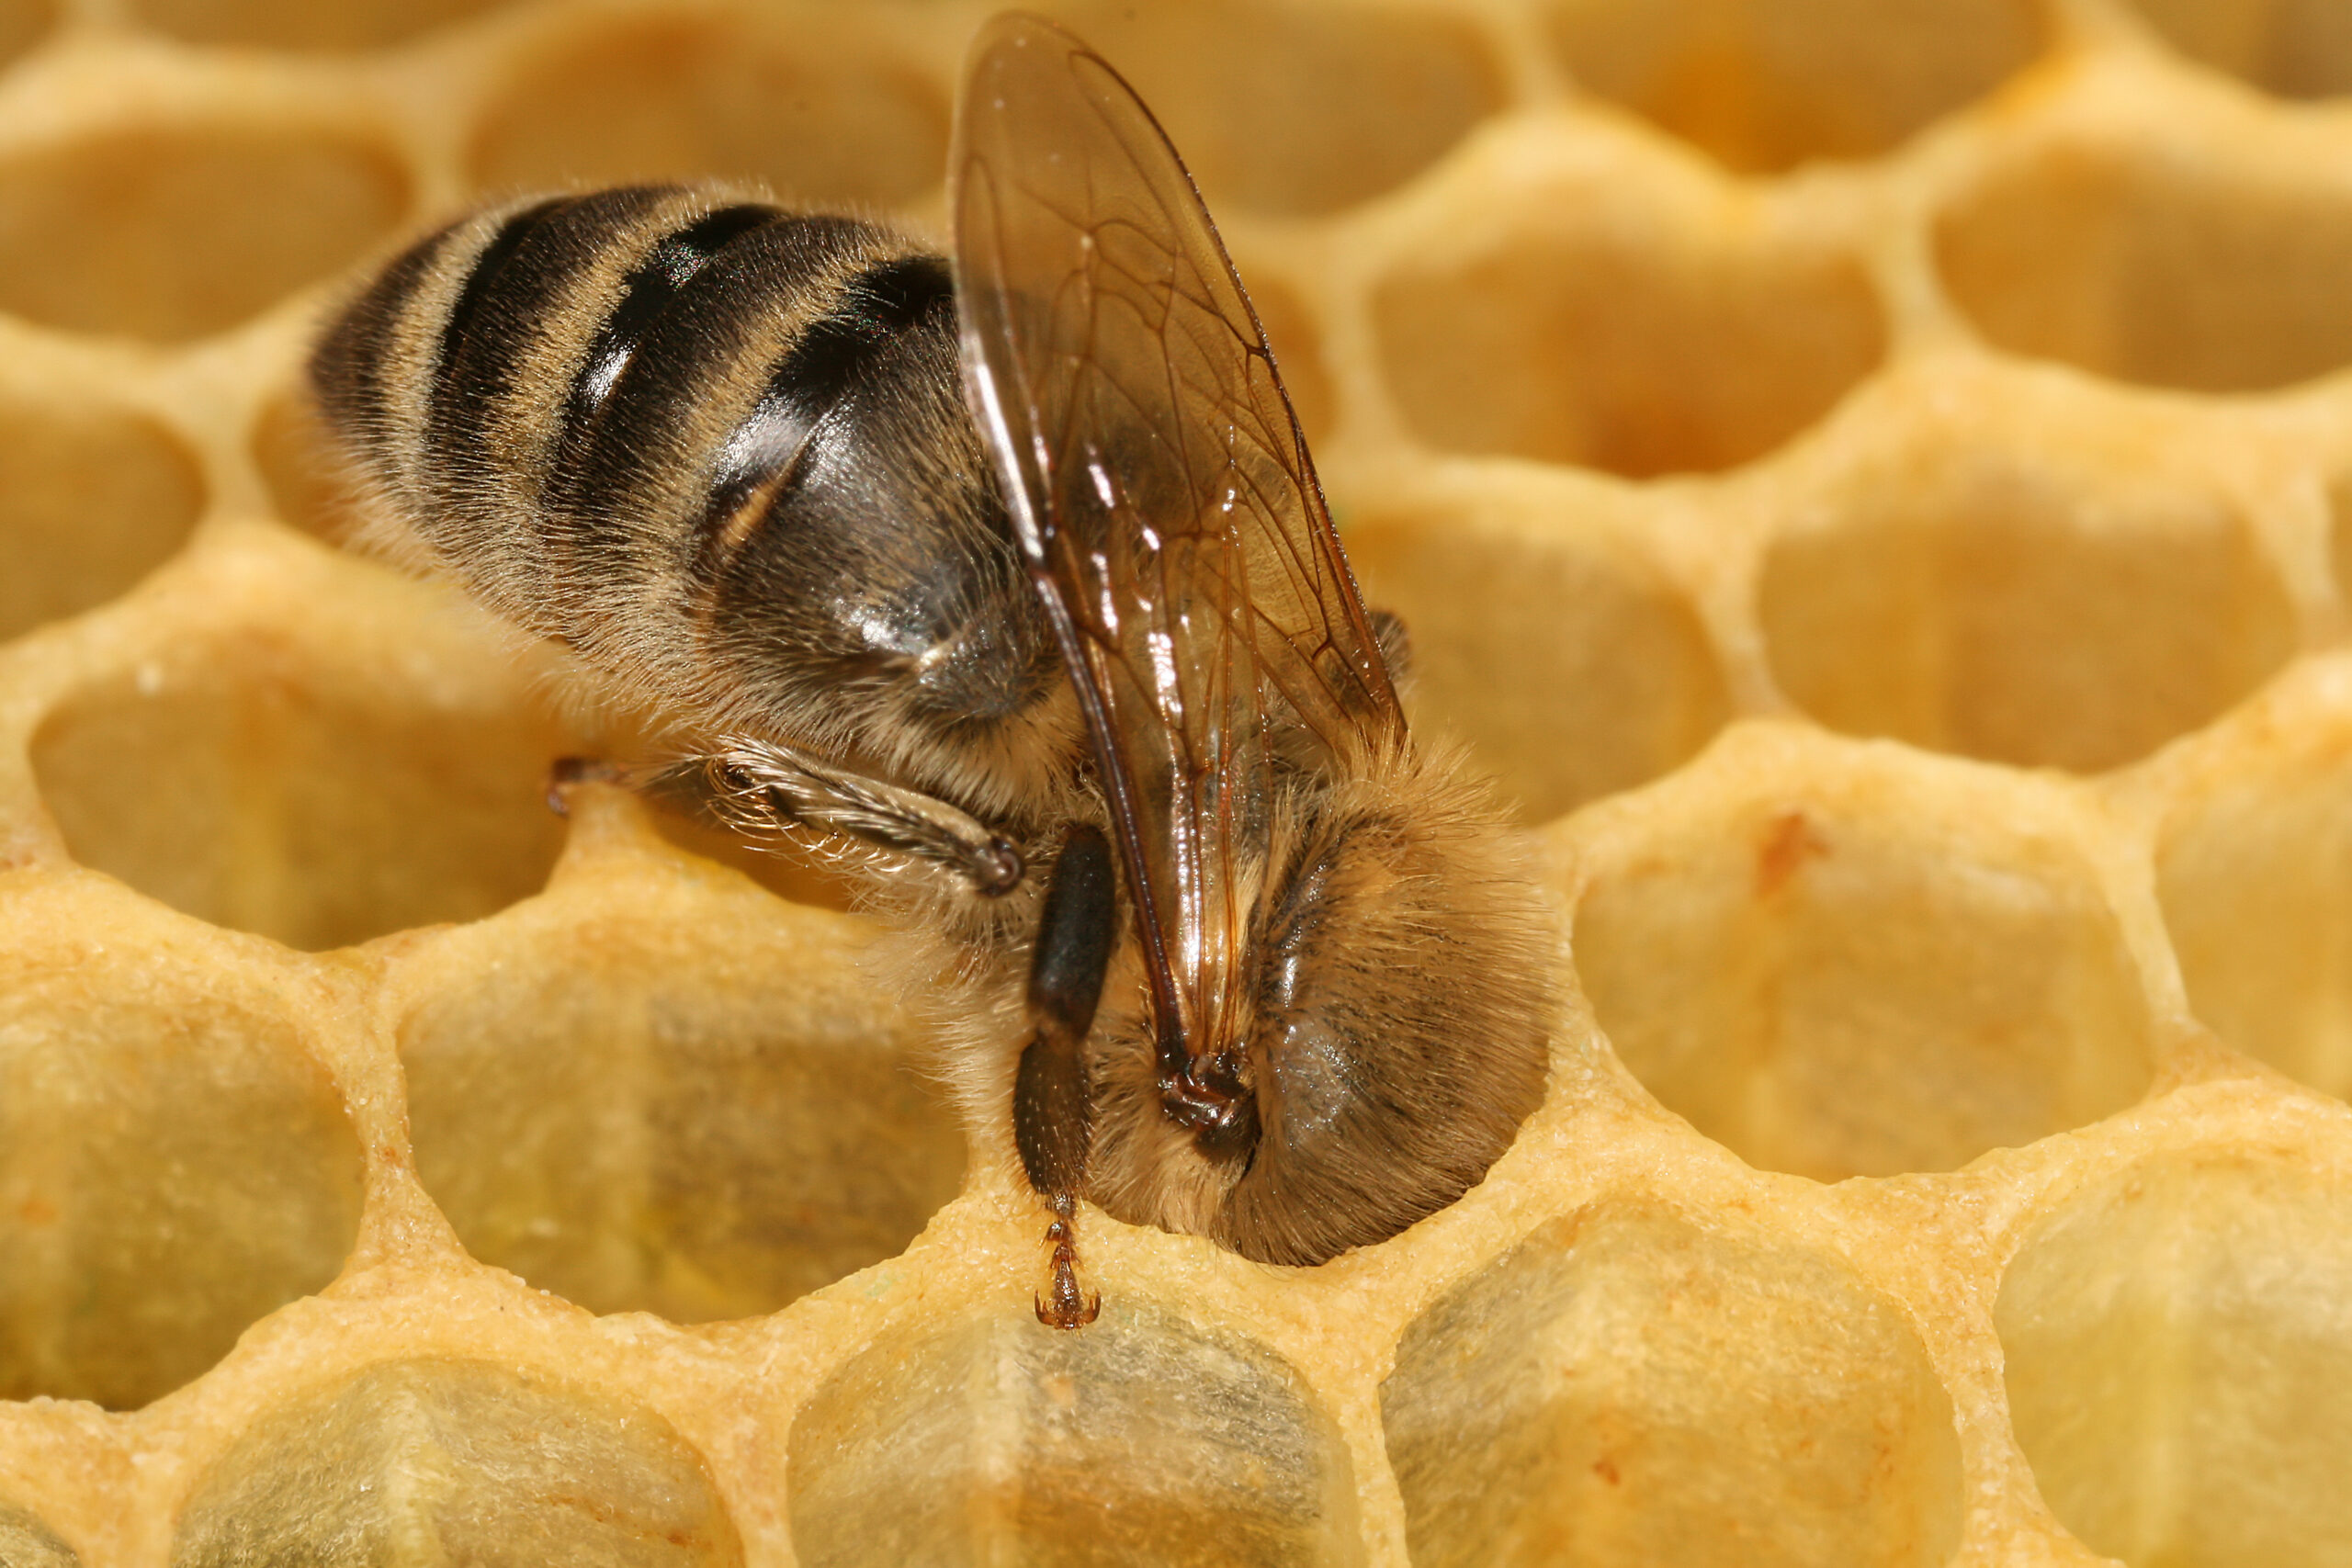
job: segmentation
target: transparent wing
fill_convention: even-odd
[[[1404,720],[1261,329],[1188,173],[1149,112],[1108,64],[1050,23],[1012,15],[986,27],[973,47],[951,158],[963,367],[971,398],[1001,468],[1018,534],[1080,689],[1149,958],[1164,1080],[1177,1049],[1197,1061],[1218,1047],[1248,913],[1239,904],[1249,864],[1264,851],[1270,769],[1344,766],[1401,735]]]

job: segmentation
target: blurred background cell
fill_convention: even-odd
[[[234,327],[299,288],[338,273],[390,237],[409,209],[409,179],[396,157],[369,142],[314,129],[225,122],[96,132],[46,150],[0,157],[0,310],[63,331],[176,343]]]
[[[662,1416],[638,1403],[532,1371],[450,1357],[390,1360],[261,1411],[199,1479],[176,1517],[172,1568],[223,1568],[259,1562],[304,1562],[333,1568],[424,1559],[510,1568],[553,1562],[613,1564],[615,1568],[739,1568],[745,1559],[740,1536],[701,1460]]]
[[[49,406],[21,396],[0,398],[0,549],[9,566],[0,576],[0,641],[113,600],[180,549],[192,531],[205,502],[205,487],[195,459],[183,442],[148,418],[123,411],[85,406]]]
[[[453,23],[498,9],[504,0],[131,0],[130,12],[140,22],[165,35],[195,44],[355,53],[397,46]]]
[[[904,203],[936,186],[944,164],[948,105],[941,87],[865,31],[852,8],[836,8],[791,22],[753,12],[649,11],[587,27],[521,62],[496,86],[474,133],[469,166],[475,186],[492,196],[547,186],[711,177],[763,182],[786,202],[873,209]]]
[[[2241,163],[2223,143],[2165,132],[2127,141],[2069,142],[1992,164],[1938,220],[1935,253],[1946,285],[1990,344],[2010,352],[2059,361],[2119,380],[2197,393],[2259,392],[2307,381],[2352,362],[2352,306],[2337,285],[2352,257],[2352,202],[2332,165],[2299,161]]]
[[[2165,41],[2191,60],[2239,78],[2258,88],[2291,99],[2326,98],[2352,91],[2352,13],[2335,0],[2126,0]]]
[[[1543,0],[1539,9],[1553,45],[1579,86],[1626,107],[1742,174],[1775,174],[1816,159],[1860,160],[1887,152],[1921,130],[1992,92],[2041,52],[2050,26],[2043,7],[2030,0]]]

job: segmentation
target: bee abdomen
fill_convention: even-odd
[[[1057,676],[1042,631],[1031,626],[1004,518],[956,378],[953,287],[946,263],[880,227],[680,187],[638,187],[511,204],[446,228],[392,264],[323,340],[311,371],[323,405],[411,530],[491,606],[534,631],[560,637],[645,694],[706,716],[874,750],[851,729],[936,708],[942,724],[1007,716],[1035,705]],[[842,684],[868,686],[870,714],[841,702]]]

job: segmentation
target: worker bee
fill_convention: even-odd
[[[872,222],[782,209],[727,187],[640,186],[513,201],[455,221],[393,261],[326,332],[310,368],[326,419],[409,547],[527,632],[562,640],[600,681],[673,716],[686,742],[648,782],[696,791],[747,834],[818,839],[855,857],[878,905],[929,945],[961,1020],[947,1066],[985,1145],[1006,1142],[1051,1213],[1044,1322],[1074,1328],[1100,1304],[1080,1286],[1073,1229],[1081,1198],[1122,1219],[1203,1235],[1250,1259],[1304,1266],[1396,1234],[1478,1182],[1541,1096],[1548,1030],[1544,916],[1494,807],[1453,755],[1415,747],[1390,676],[1398,637],[1363,605],[1261,328],[1185,167],[1148,109],[1107,62],[1050,23],[1009,16],[975,41],[952,141],[953,261]]]

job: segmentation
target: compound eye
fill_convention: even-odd
[[[1351,1041],[1318,1010],[1311,1007],[1282,1019],[1266,1053],[1265,1089],[1272,1120],[1284,1143],[1295,1149],[1332,1134],[1361,1093],[1353,1067]]]

